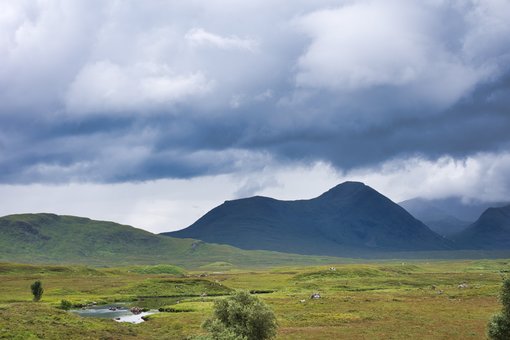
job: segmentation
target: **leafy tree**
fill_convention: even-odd
[[[41,281],[36,281],[31,285],[31,289],[32,293],[34,296],[33,300],[35,301],[39,301],[43,295],[44,289],[43,289]]]
[[[503,283],[502,289],[500,295],[500,300],[502,304],[502,310],[499,314],[494,315],[489,323],[488,331],[488,335],[490,339],[499,340],[506,340],[510,339],[510,279],[505,279]]]
[[[214,317],[205,321],[203,327],[210,332],[209,338],[215,340],[262,340],[271,339],[275,337],[277,329],[276,317],[270,308],[256,297],[244,291],[240,291],[228,298],[216,301],[214,305]]]

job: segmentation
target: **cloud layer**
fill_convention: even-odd
[[[510,3],[502,0],[474,1],[334,0],[242,3],[228,0],[175,2],[167,1],[144,3],[108,1],[0,1],[0,184],[56,183],[120,183],[173,178],[191,178],[224,174],[240,175],[278,168],[327,164],[342,173],[378,170],[386,163],[398,175],[418,159],[432,171],[446,159],[453,164],[466,164],[476,158],[491,179],[503,179],[510,167],[507,161],[492,169],[493,159],[506,159],[510,146]],[[260,183],[245,184],[235,189],[245,193],[261,187]],[[464,182],[476,180],[466,175]],[[477,185],[485,183],[479,175]]]

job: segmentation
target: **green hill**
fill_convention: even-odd
[[[130,226],[109,222],[92,220],[87,218],[49,214],[23,214],[0,217],[0,261],[11,261],[29,263],[79,263],[98,266],[105,265],[158,264],[169,263],[190,268],[222,261],[238,266],[259,266],[313,264],[339,262],[339,258],[305,256],[265,251],[247,251],[224,245],[210,244],[190,239],[180,239],[157,235]]]

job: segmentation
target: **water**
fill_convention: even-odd
[[[94,317],[99,318],[112,319],[118,322],[127,322],[137,324],[145,321],[141,317],[157,313],[159,312],[156,310],[152,310],[138,314],[134,314],[126,307],[115,305],[104,305],[98,306],[88,307],[84,309],[72,310],[72,312],[77,314],[83,317]],[[121,307],[114,310],[110,310],[109,307]]]

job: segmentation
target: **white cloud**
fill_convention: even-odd
[[[362,179],[398,200],[421,194],[432,196],[452,193],[472,197],[504,197],[507,193],[503,169],[507,168],[505,155],[478,154],[461,161],[446,157],[437,162],[418,158],[384,163],[380,175],[358,169],[345,175],[326,165],[298,166],[303,159],[331,159],[339,167],[370,163],[404,153],[450,150],[466,154],[496,146],[505,148],[506,139],[492,132],[504,130],[508,101],[506,87],[491,94],[492,104],[474,97],[474,109],[466,104],[466,112],[447,112],[444,120],[430,121],[420,115],[442,115],[441,111],[485,81],[500,80],[510,69],[510,2],[503,0],[470,1],[342,0],[304,0],[239,2],[231,0],[182,2],[176,1],[140,2],[0,0],[0,116],[8,127],[0,130],[0,156],[5,182],[111,181],[239,172],[236,185],[220,196],[266,193],[288,199],[313,196],[344,179]],[[135,114],[158,111],[157,121],[151,116],[99,124],[87,114]],[[160,215],[168,199],[140,202],[131,221],[143,221],[143,212]],[[419,126],[400,117],[413,114],[423,117],[429,139],[412,137],[424,135]],[[479,113],[478,128],[462,127]],[[362,147],[341,148],[350,137]],[[292,164],[288,167],[275,165],[275,156]],[[384,153],[368,152],[375,143]],[[446,145],[449,130],[456,145]],[[34,115],[34,119],[18,119],[17,115]],[[474,143],[469,140],[471,133],[481,139]],[[444,130],[436,143],[436,130]],[[173,115],[176,107],[182,116]],[[163,123],[163,113],[170,113]],[[255,181],[249,176],[263,176]]]
[[[508,40],[508,25],[501,24],[510,19],[510,12],[484,10],[486,2],[477,2],[471,6],[456,6],[449,2],[438,1],[415,2],[396,0],[386,1],[364,0],[348,3],[335,8],[322,9],[296,19],[296,26],[311,38],[305,53],[298,59],[296,81],[298,87],[319,88],[351,93],[376,88],[394,88],[387,101],[393,101],[397,98],[410,97],[409,104],[413,106],[425,104],[432,105],[439,109],[447,107],[472,90],[479,83],[485,81],[495,73],[496,61],[491,58],[510,52],[509,43],[497,51],[487,48],[487,44],[496,45]],[[484,61],[475,58],[483,53],[487,54]],[[447,24],[441,20],[451,20]],[[468,19],[471,25],[465,25]]]
[[[11,112],[13,107],[37,108],[36,112],[47,111],[109,109],[115,110],[150,109],[152,105],[193,99],[193,94],[209,88],[208,104],[228,109],[231,96],[241,92],[252,98],[268,87],[278,90],[285,83],[284,96],[305,88],[314,88],[361,93],[375,87],[395,87],[415,105],[432,103],[441,107],[447,106],[467,93],[475,86],[509,65],[509,3],[503,0],[463,2],[439,1],[412,2],[401,0],[358,0],[285,1],[279,4],[265,0],[251,4],[228,1],[195,1],[187,3],[166,2],[146,3],[90,1],[2,1],[0,5],[0,54],[5,57],[0,64],[0,86],[5,89],[0,95],[0,114]],[[132,65],[155,65],[160,71],[143,74]],[[87,77],[102,80],[94,84],[84,84]],[[142,99],[133,98],[132,92],[141,93]],[[297,90],[287,80],[296,79]],[[242,50],[249,53],[231,53]]]
[[[474,63],[480,64],[492,69],[495,68],[508,67],[508,63],[510,58],[510,25],[507,24],[510,20],[510,2],[505,0],[491,0],[489,1],[474,1],[474,6],[470,8],[466,15],[466,21],[468,24],[468,32],[463,42],[463,51],[468,59]]]
[[[71,85],[67,97],[67,109],[72,112],[100,112],[138,110],[150,109],[164,105],[170,105],[207,92],[211,89],[211,82],[207,80],[203,74],[199,73],[185,74],[176,74],[166,65],[146,63],[122,67],[109,61],[101,61],[85,65]]]
[[[437,160],[428,160],[421,158],[412,158],[404,160],[389,161],[374,169],[358,170],[347,173],[346,177],[355,177],[372,184],[377,189],[384,193],[389,193],[391,198],[398,202],[407,199],[418,197],[434,199],[454,196],[461,197],[468,201],[508,201],[510,197],[510,180],[507,175],[510,171],[510,152],[502,153],[480,153],[469,157],[458,159],[448,156],[441,157]]]
[[[259,43],[254,39],[244,38],[240,38],[236,36],[223,36],[209,32],[201,28],[194,28],[186,33],[185,38],[192,46],[212,46],[218,48],[227,50],[234,49],[245,50],[251,52],[257,51]]]

